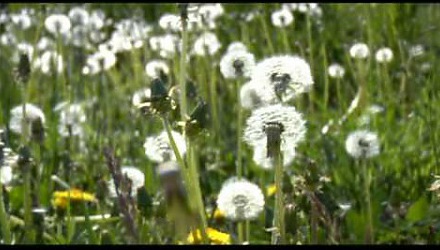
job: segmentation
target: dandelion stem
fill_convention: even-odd
[[[276,187],[275,200],[275,214],[274,221],[275,225],[273,226],[278,229],[273,232],[272,237],[272,244],[285,244],[285,225],[284,221],[285,217],[284,214],[283,193],[282,189],[283,171],[282,157],[281,152],[279,146],[278,146],[273,157],[274,157],[275,171],[275,183]]]
[[[245,241],[244,238],[245,237],[244,233],[245,231],[244,226],[245,226],[243,221],[239,221],[237,224],[238,238],[239,244],[241,244]]]
[[[187,111],[187,107],[186,80],[186,56],[188,35],[187,32],[187,21],[185,17],[181,15],[182,33],[182,48],[180,60],[179,82],[180,90],[180,110],[182,121],[186,118]]]
[[[189,149],[189,169],[194,196],[196,200],[197,208],[201,222],[199,226],[201,231],[202,238],[202,242],[206,244],[209,243],[208,240],[207,233],[206,235],[207,222],[205,214],[205,210],[200,185],[199,177],[196,151],[194,146],[188,140],[187,144]]]
[[[190,167],[188,169],[179,151],[171,132],[171,128],[167,117],[162,117],[163,125],[166,131],[172,148],[176,156],[177,161],[179,164],[185,180],[186,189],[189,193],[189,197],[195,197],[196,199],[195,203],[191,202],[189,203],[192,208],[197,207],[195,208],[198,212],[201,220],[201,224],[200,228],[202,236],[203,242],[206,242],[207,238],[206,231],[206,219],[204,211],[203,201],[201,195],[200,189],[200,185],[198,180],[198,176],[197,167],[194,156],[195,151],[191,147],[191,145],[189,145],[189,141],[187,141],[189,164]]]
[[[311,226],[311,243],[314,244],[318,244],[318,240],[317,236],[318,230],[318,213],[316,205],[312,200],[311,205]]]
[[[240,100],[240,87],[239,80],[235,80],[235,85],[237,96],[237,149],[237,176],[240,180],[241,179],[243,175],[242,156],[242,142],[241,138],[242,122],[242,110]],[[240,221],[239,223],[238,221],[237,227],[239,242],[242,243],[245,241],[245,227],[244,222]]]
[[[240,100],[240,85],[238,80],[236,80],[235,84],[237,96],[237,147],[237,175],[239,179],[243,176],[242,155],[242,142],[241,138],[242,128],[242,110]]]
[[[362,170],[363,170],[364,184],[365,199],[366,205],[366,215],[367,223],[365,237],[365,243],[368,244],[372,244],[374,241],[373,234],[372,213],[371,201],[370,192],[370,176],[369,171],[366,160],[361,160]]]

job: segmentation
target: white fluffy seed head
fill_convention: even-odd
[[[72,104],[70,105],[68,104],[60,109],[60,121],[58,125],[58,131],[61,136],[65,137],[74,136],[78,136],[82,135],[83,131],[83,124],[86,120],[86,116],[84,110],[80,104]]]
[[[393,57],[393,53],[391,49],[386,47],[378,50],[375,55],[375,58],[378,63],[388,63],[392,61]]]
[[[354,158],[370,158],[378,155],[380,151],[379,139],[376,133],[366,130],[360,130],[350,133],[346,140],[345,145],[347,152]]]
[[[272,157],[267,157],[267,147],[258,146],[254,148],[253,159],[256,164],[260,167],[265,170],[270,170],[274,169],[274,162]],[[294,147],[286,147],[285,149],[281,151],[281,152],[283,156],[283,165],[284,167],[288,167],[293,161],[295,157],[296,153],[296,152]]]
[[[13,179],[12,168],[11,166],[0,166],[0,183],[3,185],[8,186],[12,180]]]
[[[312,78],[310,66],[305,60],[297,56],[283,55],[285,56],[274,56],[263,60],[256,64],[251,76],[252,80],[261,85],[265,92],[267,91],[269,99],[273,98],[280,95],[283,101],[288,101],[296,97],[301,94],[309,91],[314,83]]]
[[[294,148],[305,139],[306,130],[305,121],[303,118],[301,113],[297,112],[295,108],[291,106],[284,106],[280,104],[276,104],[259,108],[253,111],[251,115],[247,120],[243,136],[244,141],[251,146],[256,147],[267,147],[267,135],[264,130],[268,123],[276,123],[282,125],[281,140],[281,151],[288,150],[289,147]]]
[[[285,27],[289,25],[294,21],[294,17],[290,10],[283,8],[282,9],[275,11],[272,13],[271,18],[272,24],[277,27]]]
[[[225,217],[228,219],[236,221],[239,220],[252,220],[257,218],[259,214],[263,211],[265,202],[264,200],[264,196],[260,188],[256,185],[244,179],[239,179],[235,177],[232,177],[224,183],[221,189],[217,199],[217,205],[219,210],[224,213]]]
[[[66,34],[70,31],[71,25],[70,19],[65,15],[61,14],[55,14],[48,16],[45,20],[45,26],[48,31],[53,34]]]
[[[252,71],[255,66],[255,60],[254,55],[246,51],[242,50],[236,50],[231,52],[227,52],[222,58],[220,62],[220,70],[223,76],[228,79],[231,79],[243,76],[244,77],[250,77]]]
[[[161,70],[164,74],[168,75],[170,70],[167,64],[164,60],[152,60],[146,64],[145,69],[147,75],[152,78],[157,78],[160,76],[160,72]]]
[[[370,52],[368,46],[364,43],[357,43],[353,45],[352,46],[349,52],[351,57],[355,59],[364,59],[368,57]]]
[[[166,131],[163,131],[158,135],[147,137],[144,144],[145,152],[146,156],[152,161],[160,163],[171,160],[176,161],[177,160],[172,147],[169,141],[169,139]],[[179,132],[171,131],[174,140],[181,156],[183,156],[186,152],[186,145],[185,141],[183,137]]]
[[[144,88],[142,89],[137,91],[133,94],[132,99],[132,103],[134,107],[138,107],[140,104],[144,102],[151,97],[151,89],[149,88]]]
[[[175,32],[179,31],[181,25],[180,24],[180,18],[178,15],[167,13],[166,13],[162,15],[159,20],[159,26],[166,31],[175,31]]]
[[[30,132],[31,126],[33,122],[40,120],[43,125],[45,122],[45,117],[43,111],[38,107],[32,104],[27,103],[29,104],[25,104],[25,111],[26,115],[25,118],[23,112],[22,108],[22,104],[15,107],[11,110],[11,116],[9,124],[11,131],[17,134],[21,134],[22,132],[22,123],[23,119],[24,119],[27,125],[25,126],[30,130],[26,132],[29,134]]]
[[[96,74],[102,71],[108,70],[116,64],[117,59],[114,53],[110,51],[106,50],[101,50],[91,55],[87,58],[86,65],[89,69],[90,70],[89,74]]]
[[[205,56],[207,52],[209,55],[213,55],[221,48],[221,44],[218,39],[215,33],[210,32],[206,32],[204,33],[198,37],[194,44],[193,51],[195,54],[201,56]]]
[[[341,65],[337,63],[332,63],[328,68],[328,75],[332,78],[341,79],[345,74],[345,70]]]
[[[247,109],[251,110],[266,105],[263,101],[261,90],[261,88],[256,84],[251,81],[249,81],[241,86],[240,93],[240,101],[241,107]]]
[[[128,178],[131,182],[131,195],[132,197],[136,197],[138,189],[144,186],[145,182],[145,178],[144,173],[135,167],[131,166],[124,166],[122,167],[121,168],[121,172],[123,176],[127,176]],[[113,198],[117,197],[116,189],[114,184],[114,180],[112,179],[108,181],[108,184],[109,196]]]
[[[227,52],[236,51],[247,51],[247,49],[246,45],[241,42],[235,41],[237,42],[234,42],[230,43],[227,49]]]

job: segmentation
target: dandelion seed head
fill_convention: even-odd
[[[133,166],[125,166],[121,167],[121,174],[124,176],[128,177],[128,178],[131,182],[131,189],[130,193],[132,197],[136,197],[138,189],[144,186],[145,182],[145,177],[144,173],[137,168]],[[112,179],[108,181],[108,184],[109,196],[113,198],[117,197],[116,189],[115,187],[114,180]]]
[[[87,10],[81,7],[75,7],[71,9],[70,8],[68,15],[68,16],[73,24],[77,25],[81,25],[85,26],[88,25],[89,20],[89,16],[90,16]]]
[[[349,51],[351,57],[355,59],[364,59],[368,57],[370,52],[368,46],[364,43],[357,43],[353,45],[352,46]]]
[[[409,52],[410,57],[418,57],[424,54],[425,54],[425,50],[423,45],[419,44],[417,45],[413,45],[415,46],[410,47]]]
[[[263,131],[268,124],[280,124],[283,126],[283,130],[281,134],[281,150],[283,151],[290,147],[296,148],[297,144],[305,139],[306,130],[305,121],[303,118],[301,113],[297,112],[295,108],[290,106],[284,106],[280,104],[276,104],[259,108],[253,111],[251,115],[247,120],[243,136],[244,141],[251,146],[256,147],[267,147],[267,134]]]
[[[170,70],[167,64],[164,60],[152,60],[146,64],[145,69],[147,75],[152,78],[158,78],[161,76],[161,72],[167,75],[169,74]]]
[[[26,117],[25,118],[22,111],[22,105],[19,105],[11,109],[11,116],[10,120],[9,125],[11,131],[17,134],[21,134],[22,132],[22,126],[23,118],[27,124],[28,129],[31,130],[31,127],[33,123],[39,121],[43,124],[45,123],[45,116],[42,110],[38,107],[32,104],[27,103],[25,106]],[[30,132],[29,130],[27,134],[31,133]]]
[[[167,31],[174,31],[176,32],[180,30],[180,16],[173,14],[166,13],[161,16],[159,20],[159,26],[163,29]]]
[[[58,126],[58,131],[60,135],[64,137],[75,136],[79,136],[83,134],[83,129],[82,124],[86,122],[86,116],[84,110],[80,104],[68,104],[60,109],[60,120]]]
[[[25,12],[22,12],[18,14],[12,14],[10,17],[11,20],[13,24],[20,28],[22,30],[26,30],[32,26],[32,20],[29,14]]]
[[[247,49],[246,45],[241,42],[235,41],[237,42],[234,42],[230,43],[227,49],[227,52],[238,51],[247,51]]]
[[[13,33],[9,32],[4,32],[0,37],[0,41],[2,45],[7,46],[15,45],[17,43],[17,39],[15,35]]]
[[[194,44],[193,51],[196,55],[203,56],[205,56],[207,52],[209,55],[213,55],[221,48],[221,44],[218,39],[215,33],[209,32],[205,32],[197,38]]]
[[[220,65],[220,70],[222,74],[225,78],[230,79],[236,78],[241,76],[245,77],[249,77],[252,71],[255,66],[255,60],[254,55],[246,51],[242,50],[235,50],[237,51],[228,52],[221,58]]]
[[[53,70],[54,65],[55,67],[55,71],[59,74],[63,72],[64,68],[64,64],[63,59],[61,55],[54,51],[45,51],[41,56],[37,62],[37,66],[39,63],[39,67],[42,73],[46,74],[50,74]]]
[[[19,54],[26,54],[31,62],[32,58],[33,59],[34,50],[35,50],[33,46],[30,44],[26,42],[22,42],[22,43],[17,44],[18,53],[16,53],[13,60],[14,62],[18,62],[19,60]]]
[[[290,11],[294,11],[297,10],[298,6],[298,3],[283,3],[281,6],[282,9],[286,9]]]
[[[382,48],[378,50],[375,55],[375,58],[378,63],[389,63],[393,58],[393,53],[391,49],[389,48]]]
[[[102,71],[108,70],[116,64],[116,58],[115,54],[109,51],[103,50],[101,50],[91,55],[87,58],[86,65],[89,66],[90,74],[96,74]]]
[[[220,16],[223,15],[224,11],[223,7],[220,3],[216,3],[214,4],[204,4],[199,7],[197,11],[197,14],[201,16],[205,21],[213,21]]]
[[[340,79],[345,75],[345,70],[340,64],[334,63],[328,67],[328,73],[330,77]]]
[[[259,146],[255,147],[254,146],[253,160],[258,166],[265,170],[270,170],[274,169],[274,162],[272,157],[267,157],[267,147]],[[286,147],[281,152],[283,156],[283,165],[284,167],[288,167],[293,161],[296,155],[296,152],[294,147]]]
[[[379,139],[376,133],[365,130],[359,130],[349,134],[346,140],[345,145],[347,152],[354,158],[370,158],[378,155],[380,151]]]
[[[294,17],[292,13],[287,9],[282,8],[282,9],[274,11],[271,16],[271,20],[273,25],[277,27],[285,27],[289,25],[294,21]]]
[[[46,18],[44,23],[46,30],[53,34],[65,34],[69,32],[71,27],[71,23],[69,18],[65,15],[61,14],[52,14]]]
[[[269,99],[273,99],[278,96],[282,96],[282,101],[287,101],[293,99],[303,93],[310,91],[313,81],[309,64],[301,58],[296,56],[275,56],[262,60],[255,66],[251,76],[252,80],[259,84],[267,91]],[[265,101],[269,102],[272,100],[267,100]]]
[[[0,183],[3,185],[8,186],[11,182],[13,178],[12,169],[12,167],[10,166],[1,166],[0,169]]]
[[[133,95],[132,99],[132,103],[134,107],[137,107],[142,103],[146,101],[150,98],[151,98],[151,89],[149,88],[143,88],[143,89],[136,91]]]
[[[251,110],[257,108],[266,104],[267,103],[264,103],[262,98],[261,96],[265,93],[261,93],[261,88],[256,84],[252,83],[252,81],[250,81],[241,86],[240,93],[240,103],[242,107],[243,108]]]
[[[251,220],[256,219],[263,210],[265,202],[264,200],[264,196],[260,188],[256,185],[244,179],[232,178],[224,183],[221,189],[217,199],[217,205],[219,210],[223,212],[226,218],[234,221],[241,220]]]
[[[176,161],[177,160],[172,147],[169,141],[168,135],[166,131],[164,131],[159,134],[154,136],[147,137],[144,144],[145,152],[146,156],[152,161],[160,163],[171,160]],[[178,132],[172,131],[172,135],[181,156],[183,156],[186,152],[186,143],[182,135]]]
[[[36,48],[40,51],[50,50],[55,48],[55,44],[54,41],[50,38],[43,36],[43,38],[42,36],[36,46]]]

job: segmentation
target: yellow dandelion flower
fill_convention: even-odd
[[[211,244],[216,244],[220,245],[231,244],[231,237],[229,234],[218,231],[215,229],[207,227],[206,232]],[[188,235],[187,242],[191,244],[194,244],[201,243],[202,239],[202,236],[200,230],[196,230],[196,238],[194,241],[193,232],[192,232]]]
[[[81,190],[77,189],[70,189],[72,190],[64,191],[55,191],[53,194],[53,198],[52,203],[55,207],[64,208],[66,207],[70,196],[70,202],[82,201],[85,201],[94,202],[97,200],[93,194],[85,192]]]
[[[269,197],[274,195],[276,191],[276,185],[274,184],[272,184],[268,186],[266,190],[266,195]]]
[[[224,213],[217,208],[215,209],[217,210],[215,210],[213,215],[214,219],[221,219],[225,218],[225,217]]]
[[[209,220],[211,218],[217,219],[215,220],[220,220],[225,218],[224,213],[217,208],[216,208],[213,213],[213,214],[210,212],[208,212],[208,216]]]

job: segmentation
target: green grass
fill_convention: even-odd
[[[194,83],[198,96],[208,103],[211,122],[203,133],[191,142],[191,153],[185,158],[190,179],[199,177],[200,187],[196,185],[189,190],[191,204],[200,212],[199,190],[206,208],[211,208],[224,180],[236,174],[238,100],[236,81],[224,79],[218,65],[229,44],[234,41],[242,41],[258,61],[273,55],[298,54],[311,64],[314,83],[311,93],[302,95],[294,104],[307,120],[307,138],[297,149],[297,156],[285,177],[292,183],[293,175],[305,178],[305,187],[314,193],[333,222],[338,221],[335,239],[318,208],[316,228],[312,235],[311,217],[316,205],[295,184],[295,190],[285,192],[285,205],[295,205],[294,212],[286,208],[286,231],[288,244],[360,244],[364,242],[366,220],[364,216],[365,202],[362,167],[345,152],[345,139],[350,132],[364,127],[379,133],[381,154],[369,161],[371,177],[370,191],[375,244],[440,243],[439,199],[434,193],[427,190],[434,180],[433,174],[440,174],[440,111],[438,57],[440,50],[440,6],[433,4],[320,4],[323,14],[319,21],[294,11],[294,24],[284,28],[273,27],[270,16],[281,4],[223,4],[225,13],[216,20],[217,27],[213,30],[223,45],[220,51],[209,57],[192,56],[186,67],[186,77]],[[34,69],[26,86],[28,101],[42,108],[46,116],[45,139],[41,145],[29,142],[34,167],[42,169],[36,193],[38,206],[48,208],[43,225],[44,233],[39,239],[37,226],[32,222],[32,232],[26,232],[24,222],[25,188],[24,174],[17,167],[13,184],[1,193],[7,204],[0,204],[1,243],[88,244],[126,244],[131,241],[117,204],[105,194],[105,184],[111,177],[103,152],[106,147],[112,147],[121,164],[136,166],[145,173],[145,195],[135,201],[137,211],[135,221],[140,244],[159,244],[178,243],[173,237],[173,228],[165,212],[166,205],[155,164],[145,156],[143,145],[146,137],[164,130],[160,117],[143,115],[132,107],[131,97],[134,92],[151,84],[144,72],[145,63],[161,57],[144,41],[144,47],[127,52],[118,53],[116,66],[94,76],[81,75],[82,65],[77,59],[96,51],[60,44],[65,66],[63,73],[46,75]],[[9,46],[0,45],[0,127],[7,128],[11,109],[22,104],[21,88],[14,80],[12,72],[16,65],[11,59],[17,50]],[[177,6],[172,4],[89,4],[88,9],[101,9],[115,22],[138,15],[152,25],[154,34],[162,34],[157,21],[163,13],[179,14]],[[59,115],[52,110],[56,104],[70,99],[75,102],[91,101],[94,97],[96,101],[86,107],[87,121],[84,125],[85,131],[84,144],[80,146],[78,138],[65,139],[57,133]],[[69,207],[66,211],[56,211],[51,204],[52,192],[64,189],[50,179],[54,173],[70,185],[97,195],[97,203]],[[18,39],[34,44],[44,35],[50,36],[44,28],[44,7],[49,13],[53,7],[65,13],[74,5],[8,4],[11,14],[25,7],[34,8],[39,18],[29,30],[14,32]],[[275,198],[266,197],[265,213],[248,225],[250,244],[271,244],[271,234],[264,229],[271,227]],[[241,156],[244,177],[264,188],[274,181],[274,172],[260,170],[252,160],[252,149],[242,142]],[[346,112],[362,81],[369,98],[341,125],[334,125],[326,135],[320,130],[331,119],[337,122]],[[355,42],[364,42],[370,47],[370,58],[362,62],[363,71],[359,71],[357,62],[349,56],[349,49]],[[184,78],[179,55],[166,60],[170,68],[168,89],[181,83]],[[237,226],[229,221],[208,220],[208,226],[238,238]],[[372,103],[384,107],[384,112],[372,116],[369,125],[359,126],[358,119]],[[374,53],[381,47],[392,48],[394,60],[385,66],[375,62]],[[346,75],[338,82],[327,75],[327,67],[336,61],[346,69]],[[7,141],[10,148],[17,153],[21,143],[20,136],[8,132]],[[261,10],[260,16],[249,22],[236,17],[240,13],[247,13],[253,10]],[[177,109],[169,114],[170,124],[174,130],[181,130],[177,123],[182,120]],[[410,59],[409,48],[416,44],[424,45],[425,54]],[[112,213],[111,219],[89,220],[88,215]],[[189,52],[200,31],[187,33]],[[197,98],[187,98],[187,114],[197,106]],[[344,213],[337,205],[349,201],[353,207]],[[251,111],[242,110],[242,129]],[[321,176],[329,176],[330,182],[319,182]],[[74,216],[86,216],[83,221],[73,221]],[[5,24],[0,24],[0,35],[5,32]],[[111,25],[103,30],[110,35]],[[26,233],[34,237],[30,243]],[[426,63],[432,67],[424,70]]]

